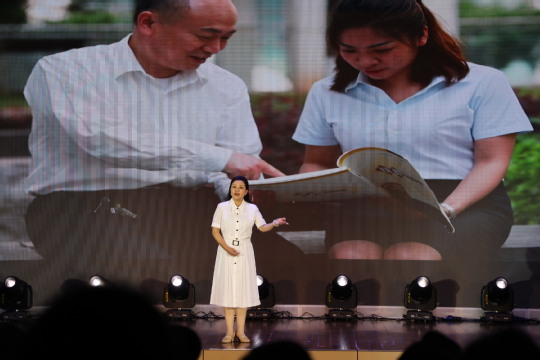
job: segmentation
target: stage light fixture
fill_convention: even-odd
[[[436,308],[436,290],[427,276],[419,276],[410,283],[405,286],[404,303],[405,308],[410,309],[404,316],[405,319],[410,320],[414,320],[431,321],[435,319],[431,311]]]
[[[329,309],[327,317],[331,319],[356,319],[355,314],[353,309],[355,309],[357,305],[357,290],[355,285],[351,281],[348,276],[341,274],[334,278],[331,283],[327,284],[326,291],[326,305]]]
[[[112,286],[112,282],[111,282],[105,278],[99,275],[95,275],[91,277],[89,281],[90,286],[96,287],[105,286]]]
[[[247,314],[247,319],[265,319],[272,318],[274,313],[271,309],[275,304],[274,286],[262,275],[257,275],[257,281],[259,297],[261,304],[255,307],[248,309]]]
[[[482,287],[481,294],[481,308],[486,311],[481,319],[487,321],[504,321],[502,322],[512,321],[514,318],[512,311],[514,308],[514,293],[506,278],[502,277],[497,277]]]
[[[1,318],[5,320],[14,320],[27,318],[29,314],[26,310],[31,309],[33,302],[33,294],[32,287],[24,281],[14,276],[8,276],[0,286],[0,308],[6,310],[1,313]]]
[[[190,319],[194,317],[194,312],[190,309],[195,306],[195,289],[194,285],[190,283],[188,279],[180,275],[173,275],[164,289],[163,305],[170,309],[165,312],[166,317],[173,320],[186,319]]]

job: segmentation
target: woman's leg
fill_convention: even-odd
[[[331,259],[383,259],[383,249],[380,245],[370,241],[364,240],[354,240],[344,240],[336,243],[328,249],[328,257]]]
[[[236,308],[237,326],[237,333],[238,337],[245,336],[245,325],[247,310],[247,308]]]
[[[387,248],[384,252],[383,258],[386,260],[428,260],[435,261],[442,260],[441,254],[433,247],[427,244],[422,243],[418,242],[408,241],[410,242],[403,242],[394,244]]]
[[[231,338],[234,334],[234,324],[235,312],[235,308],[233,308],[225,307],[224,311],[226,324],[226,336],[231,336]]]

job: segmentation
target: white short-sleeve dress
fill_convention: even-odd
[[[212,305],[237,308],[245,308],[259,305],[260,303],[256,279],[257,275],[254,252],[251,240],[252,231],[254,224],[257,228],[266,223],[256,205],[244,201],[238,207],[232,199],[218,204],[216,209],[211,226],[219,228],[226,243],[239,251],[239,255],[233,256],[227,253],[222,247],[218,245],[214,270],[210,301]]]

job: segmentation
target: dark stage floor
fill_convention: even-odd
[[[417,341],[428,331],[435,330],[446,335],[463,347],[478,338],[507,327],[516,327],[525,331],[540,345],[540,326],[537,321],[515,321],[511,323],[488,323],[477,320],[455,321],[413,322],[400,319],[328,320],[318,318],[308,319],[278,319],[264,320],[247,320],[246,332],[252,340],[251,344],[222,344],[221,340],[225,332],[225,321],[221,319],[198,319],[177,321],[178,324],[190,327],[201,337],[203,349],[200,359],[241,359],[250,349],[272,341],[291,340],[300,344],[308,350],[314,360],[323,359],[397,359],[408,346]]]
[[[251,338],[251,343],[221,343],[226,327],[224,317],[211,311],[194,311],[190,313],[193,317],[180,320],[171,318],[168,312],[164,314],[173,326],[184,326],[193,330],[201,338],[202,350],[198,360],[240,360],[256,347],[278,341],[292,341],[304,347],[310,354],[312,360],[397,360],[410,345],[422,339],[425,334],[433,330],[445,335],[464,348],[477,339],[508,328],[514,328],[524,331],[540,348],[540,321],[536,318],[526,318],[518,316],[514,311],[514,321],[498,322],[482,320],[483,316],[456,318],[434,316],[433,321],[416,321],[406,320],[401,311],[394,317],[383,317],[379,315],[363,315],[357,311],[352,319],[328,319],[325,314],[315,315],[309,311],[294,315],[288,311],[271,311],[271,319],[248,319],[246,323],[246,334]],[[24,327],[32,324],[32,319],[39,319],[42,309],[31,309],[32,318],[22,318],[18,324]],[[500,343],[499,348],[513,346],[511,342]],[[177,311],[160,307],[164,311]],[[529,315],[537,313],[531,310]],[[477,310],[470,314],[478,314]]]

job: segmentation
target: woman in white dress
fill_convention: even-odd
[[[244,176],[236,176],[231,181],[227,201],[221,202],[217,207],[212,222],[212,235],[219,245],[217,252],[211,293],[210,304],[223,306],[226,323],[226,334],[222,341],[224,343],[233,342],[237,336],[240,342],[251,342],[245,334],[245,323],[247,308],[255,306],[260,304],[256,279],[257,274],[253,247],[251,241],[252,230],[254,225],[262,232],[267,232],[281,225],[288,224],[285,218],[279,218],[268,224],[264,220],[257,206],[251,203],[249,197],[249,182]],[[237,324],[236,334],[234,330],[234,323],[235,315]]]

